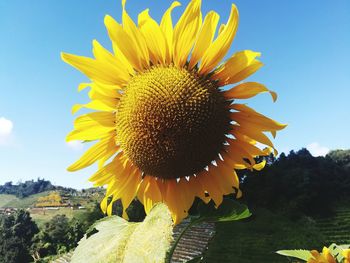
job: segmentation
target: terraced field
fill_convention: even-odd
[[[346,204],[336,209],[336,212],[334,216],[328,218],[318,219],[317,221],[317,225],[324,236],[327,244],[335,243],[340,244],[350,244],[350,204],[346,205]]]
[[[320,250],[324,245],[330,245],[331,243],[344,244],[350,244],[350,204],[342,204],[336,210],[334,216],[314,220],[308,217],[302,221],[294,222],[281,216],[275,215],[268,211],[259,210],[254,213],[254,217],[245,222],[234,222],[217,224],[216,231],[216,235],[210,245],[206,255],[206,262],[221,262],[244,263],[254,262],[265,263],[282,263],[291,261],[274,253],[281,249],[294,249],[298,248],[309,249],[316,249]]]

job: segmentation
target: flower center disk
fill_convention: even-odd
[[[230,122],[228,104],[214,81],[203,78],[194,71],[189,71],[184,68],[180,69],[173,66],[155,66],[133,77],[126,88],[119,105],[117,115],[117,134],[118,142],[125,153],[145,174],[165,179],[178,178],[192,175],[199,172],[217,158],[223,147]]]

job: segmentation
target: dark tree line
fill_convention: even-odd
[[[18,182],[17,184],[13,184],[13,182],[7,182],[3,185],[0,185],[0,194],[10,194],[15,195],[20,198],[22,198],[35,194],[47,191],[55,190],[59,190],[63,193],[72,195],[73,194],[77,192],[77,190],[76,189],[53,185],[49,180],[42,179],[38,178],[37,181],[32,180],[28,180],[24,182]]]
[[[317,216],[326,216],[332,213],[332,209],[337,202],[349,200],[350,186],[350,150],[346,151],[340,150],[330,152],[326,157],[313,157],[306,149],[302,149],[296,152],[292,151],[286,156],[283,152],[277,160],[271,156],[268,159],[268,165],[261,172],[244,171],[240,172],[244,179],[242,185],[245,200],[249,206],[265,207],[274,211],[282,212],[292,217],[298,217],[302,215]]]
[[[20,182],[17,184],[13,184],[12,182],[8,182],[3,185],[0,185],[0,194],[10,194],[15,195],[20,198],[26,197],[30,195],[40,193],[45,191],[54,190],[55,188],[56,187],[51,184],[51,182],[43,179],[38,178],[37,181],[31,180],[26,181],[24,182]]]

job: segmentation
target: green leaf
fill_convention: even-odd
[[[308,261],[311,257],[313,257],[309,250],[280,250],[275,253],[285,256],[293,257],[304,260],[304,261]]]
[[[238,202],[231,199],[224,199],[221,205],[217,209],[213,206],[207,205],[200,203],[198,209],[200,216],[198,219],[193,219],[196,220],[202,221],[221,222],[234,221],[243,219],[247,218],[251,216],[249,209],[244,205]]]
[[[130,223],[120,217],[114,216],[105,218],[99,221],[90,228],[91,230],[95,229],[95,233],[89,232],[90,236],[85,235],[74,252],[70,263],[112,263],[119,262],[124,263],[141,262],[139,263],[147,262],[162,263],[165,259],[166,252],[169,248],[172,240],[173,226],[171,215],[165,204],[156,204],[150,213],[142,223]]]
[[[125,251],[124,263],[149,262],[159,263],[165,261],[166,253],[170,247],[172,240],[173,228],[173,224],[170,212],[165,204],[157,204],[151,211],[142,223],[137,226],[130,238]]]
[[[124,252],[127,242],[137,225],[129,223],[125,220],[116,216],[108,217],[96,223],[94,227],[98,232],[87,238],[86,236],[80,241],[78,246],[74,252],[70,263],[77,263],[81,262],[92,263],[107,263],[122,262],[124,256]]]

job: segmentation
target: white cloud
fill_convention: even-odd
[[[3,117],[1,117],[0,120],[0,136],[7,136],[11,134],[13,127],[13,122]]]
[[[322,146],[318,143],[316,142],[310,143],[312,144],[307,145],[307,149],[312,155],[316,157],[319,156],[324,156],[330,151],[328,147]]]
[[[0,117],[0,145],[5,145],[9,144],[12,140],[13,122],[3,117]]]
[[[82,150],[84,146],[82,142],[77,140],[73,140],[75,141],[70,141],[66,143],[68,147],[74,150],[78,151]]]

